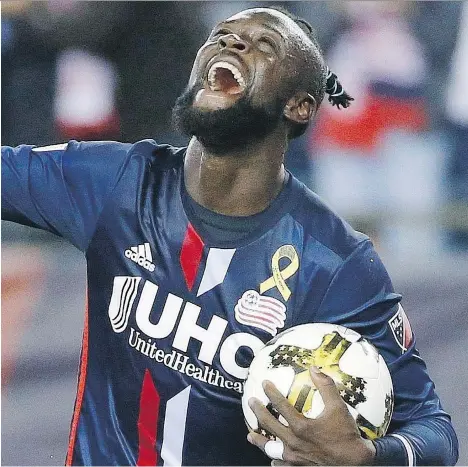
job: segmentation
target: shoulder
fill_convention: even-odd
[[[185,151],[186,147],[179,147],[173,146],[169,144],[156,142],[154,139],[145,139],[136,142],[129,145],[128,149],[130,153],[135,154],[139,154],[149,158],[161,158],[175,156],[179,155]]]
[[[158,144],[154,139],[147,139],[132,143],[113,141],[91,141],[81,142],[73,140],[63,145],[57,145],[41,148],[34,148],[34,152],[40,152],[61,149],[71,153],[76,152],[85,153],[94,156],[102,156],[121,157],[125,158],[142,157],[150,162],[159,163],[173,164],[177,161],[183,160],[183,156],[186,148],[175,147],[168,144]]]
[[[296,208],[292,213],[295,221],[300,224],[303,231],[304,239],[306,244],[311,242],[320,246],[322,251],[326,252],[340,263],[344,261],[364,244],[370,244],[369,237],[366,235],[353,229],[349,223],[332,210],[320,196],[315,193],[294,177],[293,182],[293,191],[294,195],[297,199],[296,204]]]
[[[118,180],[126,173],[135,175],[143,170],[162,170],[182,165],[185,152],[185,148],[178,148],[165,144],[159,144],[150,138],[134,143],[126,143],[115,141],[91,141],[81,142],[72,140],[66,144],[53,147],[36,148],[32,151],[44,154],[48,151],[55,152],[55,155],[49,152],[48,156],[61,159],[61,164],[65,171],[77,174],[101,174],[107,178],[117,176]],[[61,154],[56,153],[58,146],[60,146]]]

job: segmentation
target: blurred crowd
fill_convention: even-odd
[[[1,2],[2,25],[2,144],[30,143],[40,145],[75,139],[113,139],[132,141],[147,138],[178,145],[187,141],[171,127],[171,109],[176,98],[185,87],[196,52],[215,23],[244,8],[277,4],[304,18],[314,26],[328,64],[355,100],[349,109],[340,111],[324,102],[316,122],[307,134],[292,143],[286,159],[288,168],[321,196],[337,211],[391,252],[416,258],[442,251],[468,249],[468,94],[465,89],[468,73],[468,3],[440,1],[422,2],[391,1],[301,2],[86,2],[68,0],[51,0],[47,2],[27,1]]]

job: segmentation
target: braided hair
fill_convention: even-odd
[[[326,93],[328,95],[328,99],[330,103],[338,108],[347,108],[354,99],[346,92],[335,74],[324,64],[323,53],[317,39],[315,31],[308,21],[293,14],[281,7],[277,6],[268,7],[282,13],[291,19],[303,30],[314,46],[316,50],[316,57],[314,57],[314,71],[311,80],[311,94],[319,107]],[[304,124],[293,123],[291,131],[289,135],[290,139],[296,138],[304,133],[308,125]]]
[[[354,99],[345,91],[342,86],[335,73],[332,72],[327,65],[326,69],[327,71],[325,92],[329,95],[328,99],[331,104],[336,105],[339,110],[341,104],[342,108],[347,108]]]

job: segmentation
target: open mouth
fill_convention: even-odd
[[[220,61],[213,64],[209,69],[207,78],[209,87],[211,91],[220,91],[232,95],[241,93],[245,90],[246,86],[245,80],[240,71],[236,66],[224,61]]]

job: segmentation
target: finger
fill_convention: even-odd
[[[269,440],[265,437],[258,433],[252,431],[248,433],[247,438],[248,442],[256,446],[262,450],[265,454],[265,446],[266,444]]]
[[[298,465],[297,458],[292,449],[288,445],[283,443],[280,439],[270,440],[259,434],[251,431],[247,436],[247,440],[252,444],[258,447],[268,456],[276,461],[271,463],[272,466]],[[308,459],[307,465],[318,465]]]
[[[298,422],[301,415],[289,401],[285,398],[271,381],[263,381],[263,388],[265,393],[274,407],[285,419],[289,425],[293,425]]]
[[[272,460],[271,462],[271,466],[274,467],[280,467],[287,466],[291,466],[292,464],[291,462],[287,462],[283,460]],[[312,466],[321,465],[314,462],[309,461],[308,460],[307,465]]]
[[[278,467],[287,466],[288,464],[288,463],[282,460],[275,460],[275,459],[271,461],[271,466],[274,467]]]
[[[318,390],[321,396],[325,406],[325,409],[332,407],[338,407],[344,405],[344,402],[340,395],[339,391],[333,379],[323,373],[315,366],[311,366],[309,370],[312,381]]]
[[[277,420],[261,402],[258,399],[251,397],[248,402],[250,407],[254,413],[258,421],[259,426],[264,429],[276,436],[285,439],[288,437],[289,428]]]
[[[259,448],[270,458],[282,461],[284,452],[284,445],[282,441],[278,439],[273,441],[274,440],[269,440],[263,436],[259,434],[254,432],[250,432],[247,437],[248,441]]]

